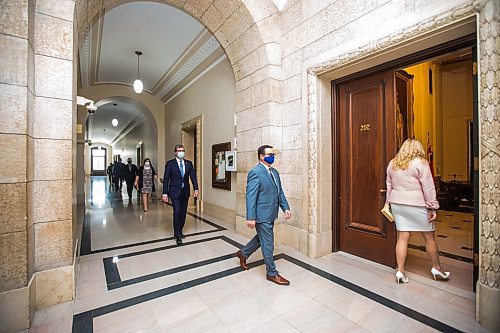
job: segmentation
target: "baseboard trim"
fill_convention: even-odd
[[[220,206],[204,201],[203,204],[203,208],[202,212],[210,216],[217,218],[217,219],[234,226],[235,224],[236,214],[236,210],[234,210]]]
[[[75,293],[75,261],[72,265],[34,273],[27,286],[12,290],[0,293],[0,324],[0,333],[5,333],[18,332],[29,328],[34,317],[36,310],[50,306],[73,300]]]

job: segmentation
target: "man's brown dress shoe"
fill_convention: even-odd
[[[240,261],[240,265],[244,270],[248,270],[249,269],[247,264],[246,263],[246,259],[242,253],[242,252],[240,249],[236,254]]]
[[[290,281],[287,280],[278,274],[275,276],[271,276],[267,275],[267,280],[275,283],[279,285],[290,285]]]

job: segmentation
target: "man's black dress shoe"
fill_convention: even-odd
[[[177,237],[176,240],[176,244],[178,245],[182,245],[182,241],[181,237]]]
[[[243,270],[248,270],[249,268],[246,262],[246,259],[242,253],[242,252],[240,249],[236,254],[239,259],[240,263],[240,267],[241,266]]]

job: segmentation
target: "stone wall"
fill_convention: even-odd
[[[480,82],[479,86],[480,102],[479,114],[480,128],[480,228],[480,244],[479,259],[480,269],[478,285],[477,318],[482,324],[494,331],[500,331],[500,319],[495,310],[500,302],[500,174],[499,170],[500,160],[500,89],[499,85],[500,79],[500,1],[487,1],[480,11],[479,20],[479,72]]]
[[[73,27],[74,2],[70,0],[57,2],[46,0],[31,1],[25,0],[0,2],[0,36],[2,47],[0,53],[0,115],[2,119],[0,127],[0,161],[4,167],[0,173],[0,208],[1,212],[0,245],[0,301],[2,308],[2,320],[9,320],[2,330],[26,329],[34,309],[56,304],[73,298],[73,184],[72,179],[74,142],[73,137]],[[13,304],[19,304],[22,308],[14,308],[3,303],[8,299]]]
[[[6,291],[26,286],[28,282],[28,268],[27,225],[26,218],[28,214],[27,199],[27,178],[28,156],[27,150],[29,137],[28,110],[33,108],[34,83],[33,78],[33,33],[28,28],[28,15],[32,20],[33,8],[28,8],[28,0],[24,1],[1,2],[0,37],[1,48],[0,53],[0,116],[2,120],[0,124],[0,161],[4,166],[0,172],[0,209],[1,213],[0,222],[0,292]]]

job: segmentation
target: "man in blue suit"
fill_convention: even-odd
[[[184,236],[182,230],[184,226],[186,217],[188,202],[190,194],[189,177],[193,185],[195,199],[199,194],[199,190],[195,170],[191,161],[184,159],[185,153],[185,148],[180,144],[175,146],[174,152],[176,157],[166,163],[163,179],[163,192],[162,201],[166,203],[168,202],[168,198],[170,197],[173,208],[173,220],[174,236],[176,239],[176,244],[181,246]]]
[[[256,228],[257,233],[247,245],[237,252],[241,267],[245,270],[249,269],[246,263],[247,258],[260,247],[262,252],[266,268],[267,280],[280,285],[289,285],[290,282],[278,274],[273,258],[274,246],[274,236],[273,232],[274,222],[278,216],[278,209],[280,208],[284,211],[286,221],[291,218],[290,208],[283,191],[278,171],[270,166],[274,163],[275,154],[272,146],[264,145],[258,148],[258,154],[259,164],[250,171],[247,176],[246,199],[246,225],[251,229]]]

